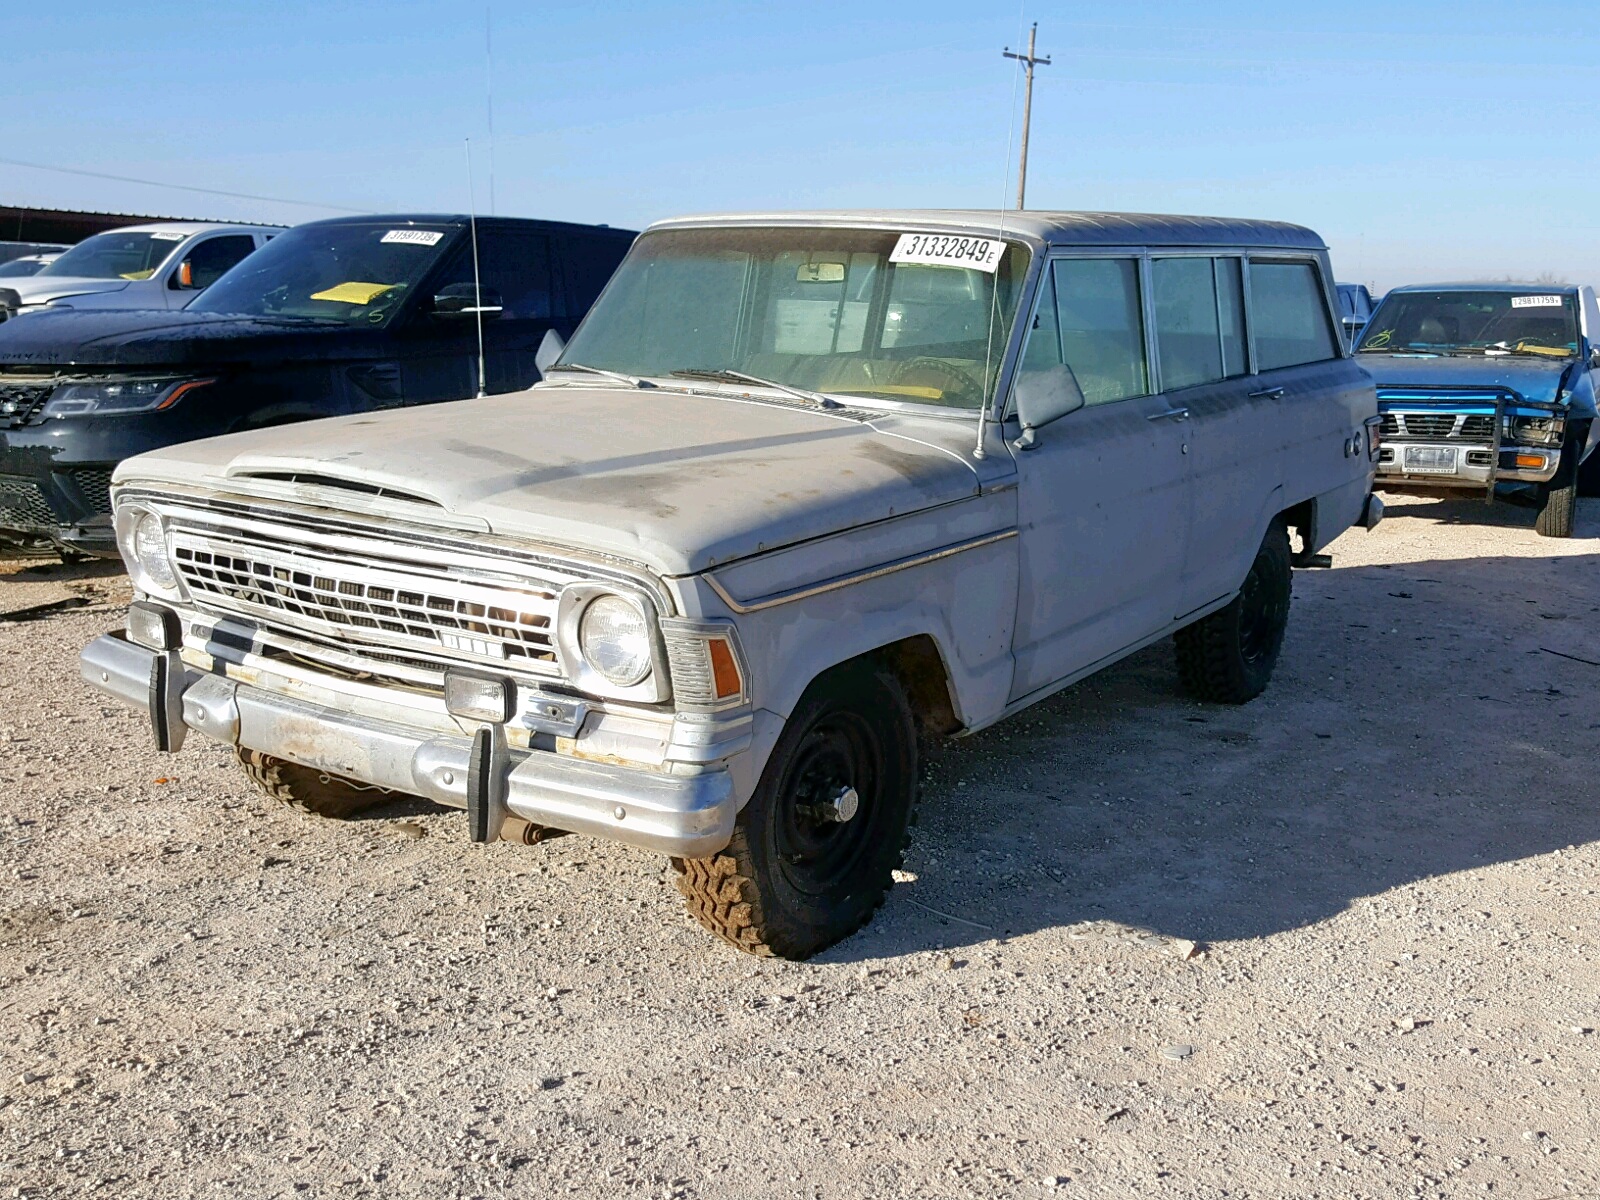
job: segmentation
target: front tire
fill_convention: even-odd
[[[394,797],[383,789],[364,786],[302,765],[254,750],[238,748],[236,753],[247,777],[267,796],[286,805],[317,816],[341,819],[387,802]]]
[[[1578,459],[1587,436],[1587,428],[1570,435],[1563,447],[1556,474],[1550,481],[1537,487],[1538,507],[1534,530],[1541,536],[1559,538],[1571,537],[1573,529],[1580,472]]]
[[[1271,525],[1238,595],[1224,608],[1177,632],[1174,637],[1180,681],[1185,690],[1198,699],[1215,703],[1244,704],[1264,692],[1279,655],[1287,625],[1292,593],[1292,562],[1287,528],[1280,518]]]
[[[809,687],[786,724],[754,794],[739,815],[729,847],[706,859],[674,860],[678,887],[695,919],[715,935],[749,954],[802,960],[850,935],[866,923],[882,902],[901,863],[915,804],[918,780],[915,726],[904,691],[896,677],[875,664],[851,664],[825,674]]]

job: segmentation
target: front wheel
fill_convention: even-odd
[[[1287,528],[1281,519],[1273,522],[1237,595],[1226,607],[1177,632],[1174,638],[1181,684],[1194,698],[1217,703],[1243,704],[1263,693],[1279,655],[1287,625],[1292,593],[1292,562]]]
[[[707,929],[746,953],[802,960],[846,937],[866,923],[892,886],[893,871],[901,864],[918,788],[916,740],[911,710],[898,679],[877,665],[851,664],[825,674],[810,686],[790,717],[750,801],[740,813],[728,848],[709,858],[673,861],[690,913]]]
[[[301,811],[329,818],[348,818],[364,810],[390,801],[396,797],[383,789],[363,785],[261,752],[240,747],[235,750],[246,775],[259,790],[272,799]]]
[[[1534,529],[1541,536],[1562,538],[1571,537],[1580,482],[1579,456],[1587,439],[1587,428],[1579,427],[1570,434],[1563,448],[1555,476],[1537,489],[1538,510]]]

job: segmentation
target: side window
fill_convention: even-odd
[[[503,309],[500,320],[547,318],[551,315],[551,275],[548,237],[504,229],[485,229],[480,227],[478,234],[478,274],[484,290],[498,293]],[[471,284],[474,277],[471,241],[464,241],[455,258],[433,285],[435,295],[447,285]]]
[[[1027,372],[1040,371],[1063,365],[1053,270],[1046,268],[1041,278],[1037,305],[1020,370]]]
[[[1339,352],[1329,321],[1317,272],[1311,263],[1254,262],[1250,264],[1252,312],[1259,368],[1264,371],[1336,358]]]
[[[181,265],[174,277],[172,287],[207,288],[228,270],[255,250],[255,241],[251,235],[224,235],[199,242],[192,247],[185,260],[189,270],[185,273]]]
[[[1214,260],[1220,318],[1224,375],[1230,378],[1247,374],[1249,369],[1245,337],[1245,306],[1242,275],[1242,260],[1238,258],[1219,258]]]
[[[1156,331],[1161,363],[1162,387],[1172,390],[1244,375],[1248,370],[1244,326],[1245,322],[1241,259],[1235,258],[1184,257],[1154,260],[1152,270]]]
[[[1156,259],[1151,266],[1155,324],[1163,389],[1178,389],[1220,380],[1224,375],[1214,261],[1207,257]]]
[[[1089,406],[1149,394],[1149,379],[1144,346],[1144,331],[1137,259],[1128,258],[1058,259],[1052,265],[1062,357],[1072,370]]]
[[[631,243],[623,236],[597,236],[574,234],[563,238],[559,244],[564,266],[566,315],[573,320],[581,319],[593,304],[621,261]]]

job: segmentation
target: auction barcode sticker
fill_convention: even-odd
[[[1005,246],[1001,241],[987,238],[941,234],[907,233],[901,235],[889,257],[889,262],[966,268],[995,273]]]
[[[1532,295],[1530,296],[1513,296],[1510,303],[1512,308],[1553,307],[1560,307],[1564,299],[1559,295]]]
[[[444,236],[441,231],[414,230],[391,230],[385,233],[381,239],[381,243],[394,243],[418,245],[431,247],[437,244]]]

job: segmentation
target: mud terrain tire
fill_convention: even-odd
[[[1280,518],[1272,523],[1238,594],[1226,607],[1177,632],[1174,637],[1180,681],[1185,691],[1197,699],[1217,703],[1244,704],[1264,691],[1281,650],[1292,596],[1291,548],[1285,524]]]
[[[237,748],[236,753],[247,777],[267,796],[289,806],[311,814],[331,818],[347,818],[361,811],[390,801],[395,797],[381,789],[361,786],[327,773],[254,750]]]
[[[673,859],[679,889],[696,921],[731,945],[753,955],[803,960],[863,927],[883,901],[902,862],[918,790],[917,739],[911,711],[899,679],[878,664],[860,663],[832,670],[811,684],[788,720],[754,794],[739,815],[729,847],[707,859]]]

